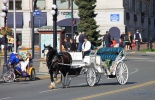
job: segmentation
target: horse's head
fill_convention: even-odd
[[[49,60],[50,60],[55,56],[53,55],[57,54],[57,50],[55,48],[51,47],[51,45],[46,46],[44,43],[44,50],[41,52],[45,53],[43,54],[46,55],[46,59]]]

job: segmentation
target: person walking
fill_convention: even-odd
[[[79,35],[79,39],[78,50],[76,51],[81,52],[82,48],[82,44],[84,43],[84,32],[83,32]]]
[[[134,34],[134,38],[133,42],[137,43],[136,44],[137,49],[139,52],[140,48],[140,44],[142,41],[142,37],[140,32],[138,31],[140,30],[136,30],[136,33]]]
[[[106,33],[103,38],[103,42],[104,41],[106,47],[109,47],[110,45],[111,37],[108,31],[106,31]]]
[[[76,45],[76,49],[78,49],[79,41],[79,34],[77,33],[75,38],[76,42],[75,41]]]
[[[129,51],[130,46],[130,42],[129,33],[126,33],[124,37],[125,46],[125,50],[128,51]]]
[[[87,40],[89,39],[86,37],[84,37],[84,43],[82,45],[82,51],[83,55],[82,58],[84,59],[85,56],[91,52],[91,42]]]
[[[120,37],[122,43],[122,47],[123,45],[125,48],[124,36],[125,38],[125,33],[123,31]]]
[[[129,40],[129,50],[133,50],[132,49],[133,37],[130,31],[128,32]]]
[[[21,44],[19,40],[19,36],[17,34],[16,37],[16,49],[18,53],[18,48]]]
[[[119,47],[124,48],[123,43],[121,38],[119,38]]]
[[[14,41],[13,37],[9,36],[8,37],[8,52],[13,52],[12,49],[12,48]]]

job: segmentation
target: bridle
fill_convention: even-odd
[[[49,70],[51,68],[51,66],[53,66],[54,63],[59,63],[60,61],[58,57],[58,53],[53,54],[51,53],[52,51],[51,50],[48,50],[47,55],[46,55],[46,64],[47,64],[47,66],[48,66]],[[51,56],[52,56],[52,57]],[[51,58],[50,58],[51,57]]]

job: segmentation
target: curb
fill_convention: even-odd
[[[131,52],[126,52],[126,54],[155,54],[155,52],[140,52],[135,51]]]
[[[155,52],[145,52],[148,54],[155,54]]]

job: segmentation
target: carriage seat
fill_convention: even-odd
[[[123,51],[123,48],[115,47],[112,48],[108,47],[103,48],[105,47],[101,48],[100,47],[96,53],[96,55],[101,57],[102,61],[104,61],[108,59],[114,61],[115,61],[117,57],[120,53],[121,52]]]

